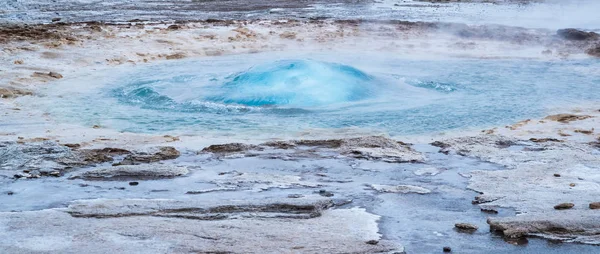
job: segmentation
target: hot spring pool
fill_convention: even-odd
[[[355,56],[300,55],[283,57],[264,54],[256,54],[249,56],[230,56],[160,63],[141,67],[122,67],[66,79],[56,87],[47,90],[45,99],[35,103],[51,114],[65,121],[89,126],[98,125],[123,131],[161,134],[170,132],[191,134],[214,133],[225,135],[261,135],[265,137],[280,137],[313,130],[381,132],[393,135],[417,135],[461,129],[472,129],[506,125],[515,121],[546,114],[548,109],[579,105],[600,99],[600,93],[596,93],[600,87],[600,62],[595,59],[551,61],[483,59],[450,59],[414,60],[382,56],[375,57]]]

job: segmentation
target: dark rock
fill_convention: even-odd
[[[63,145],[72,149],[77,149],[81,147],[81,145],[79,144],[63,144]]]
[[[320,190],[319,189],[318,194],[325,197],[331,197],[335,195],[331,192],[324,190]]]
[[[554,209],[559,210],[571,209],[572,208],[575,206],[573,203],[562,203],[557,205],[556,206],[555,204]]]
[[[135,216],[150,216],[167,217],[187,219],[210,220],[218,220],[232,218],[242,217],[277,218],[304,219],[314,218],[321,216],[322,211],[333,206],[331,199],[317,197],[294,199],[263,199],[259,201],[231,201],[226,204],[219,202],[180,201],[176,200],[161,199],[157,200],[145,199],[84,200],[75,201],[68,207],[67,211],[72,217],[102,218]]]
[[[61,21],[61,18],[54,18],[53,17],[52,22],[57,22]]]
[[[600,35],[594,32],[587,32],[571,28],[567,28],[569,29],[560,29],[557,31],[557,35],[564,39],[569,40],[581,41],[586,40],[592,40],[599,39]]]
[[[600,57],[600,44],[595,46],[594,46],[586,50],[586,53],[589,55],[596,57]]]
[[[562,140],[551,138],[539,138],[541,139],[535,138],[530,138],[529,140],[536,143],[554,142],[565,142]]]
[[[131,186],[135,186],[139,185],[139,182],[134,182],[136,181],[132,182],[129,182],[130,187]]]
[[[14,195],[14,192],[13,191],[9,191],[5,194],[10,195]]]
[[[215,153],[236,153],[243,152],[251,150],[258,149],[259,147],[254,145],[250,145],[239,143],[232,143],[228,144],[222,144],[212,145],[203,149],[202,152]]]
[[[71,176],[70,179],[100,180],[130,180],[153,179],[161,179],[172,178],[190,173],[186,167],[181,167],[172,165],[154,164],[143,164],[141,165],[126,165],[109,167],[93,169],[82,173]]]
[[[171,25],[167,27],[167,30],[179,30],[181,27],[178,25]]]
[[[584,120],[590,118],[594,117],[593,116],[585,115],[563,114],[558,114],[556,115],[551,115],[544,118],[544,119],[548,120],[557,121],[563,123],[568,123],[572,121]]]
[[[498,211],[496,209],[488,208],[481,208],[480,210],[485,213],[496,214],[498,214]]]
[[[478,230],[478,226],[472,224],[466,223],[456,223],[455,225],[455,229],[456,228],[463,231],[474,231]]]
[[[158,151],[154,153],[131,153],[126,156],[121,162],[114,165],[114,166],[123,165],[134,165],[151,163],[166,160],[176,159],[180,156],[180,152],[173,147],[158,147]]]
[[[370,240],[366,242],[366,244],[375,245],[376,245],[380,242],[376,240]]]
[[[452,252],[452,249],[449,247],[443,247],[443,252],[447,253]]]
[[[561,177],[561,175],[557,173],[553,174],[554,177]]]
[[[592,209],[597,210],[595,209],[600,209],[600,202],[593,202],[589,204],[589,208]]]

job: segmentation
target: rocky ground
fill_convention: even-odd
[[[542,119],[528,119],[511,125],[470,133],[399,140],[384,136],[370,136],[318,139],[218,142],[203,137],[123,133],[100,126],[83,126],[61,122],[46,112],[29,106],[20,99],[35,98],[58,81],[77,77],[85,69],[111,73],[112,68],[191,58],[237,54],[249,57],[258,52],[303,50],[349,52],[364,47],[366,53],[408,54],[420,57],[526,58],[556,61],[600,56],[600,37],[596,32],[573,29],[550,30],[494,25],[466,25],[458,23],[322,19],[230,20],[207,19],[202,21],[156,22],[137,20],[115,23],[96,22],[0,25],[0,202],[0,248],[8,253],[105,253],[109,251],[143,253],[427,253],[453,250],[460,253],[479,253],[496,249],[507,252],[523,250],[502,241],[518,245],[530,240],[529,251],[568,252],[595,251],[600,239],[598,208],[600,156],[600,105],[587,105],[566,109]],[[535,244],[536,237],[591,245],[562,245],[554,247]]]

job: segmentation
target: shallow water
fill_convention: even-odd
[[[98,125],[123,131],[147,133],[174,133],[197,134],[209,132],[228,136],[245,137],[259,135],[266,138],[283,137],[313,130],[337,130],[352,129],[358,132],[371,133],[378,132],[393,135],[419,135],[457,130],[469,130],[506,125],[528,118],[544,116],[551,109],[581,104],[600,99],[600,94],[594,92],[600,84],[600,62],[593,59],[561,61],[474,59],[415,60],[381,56],[360,56],[296,55],[280,57],[269,54],[255,54],[248,60],[235,56],[161,63],[145,67],[122,67],[110,77],[94,74],[69,79],[47,91],[45,99],[37,99],[32,103],[65,121],[87,126]]]

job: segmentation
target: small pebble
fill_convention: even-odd
[[[600,209],[600,202],[593,202],[589,204],[589,208],[592,209]]]
[[[375,240],[370,240],[365,243],[372,245],[377,245],[379,241]]]
[[[330,197],[334,196],[334,194],[328,191],[324,190],[319,190],[319,195],[326,197]]]
[[[558,210],[561,210],[570,209],[574,207],[574,204],[572,203],[562,203],[560,204],[556,205],[555,204],[554,209]]]
[[[570,187],[574,187],[577,185],[574,183],[569,184]]]
[[[449,247],[443,247],[443,252],[449,253],[447,252],[452,252],[452,249]]]
[[[129,182],[129,185],[132,186],[136,186],[140,183],[138,182]]]
[[[554,177],[561,177],[561,175],[557,173],[556,174],[555,172]]]
[[[14,195],[14,192],[10,191],[9,192],[8,190],[7,195]]]

